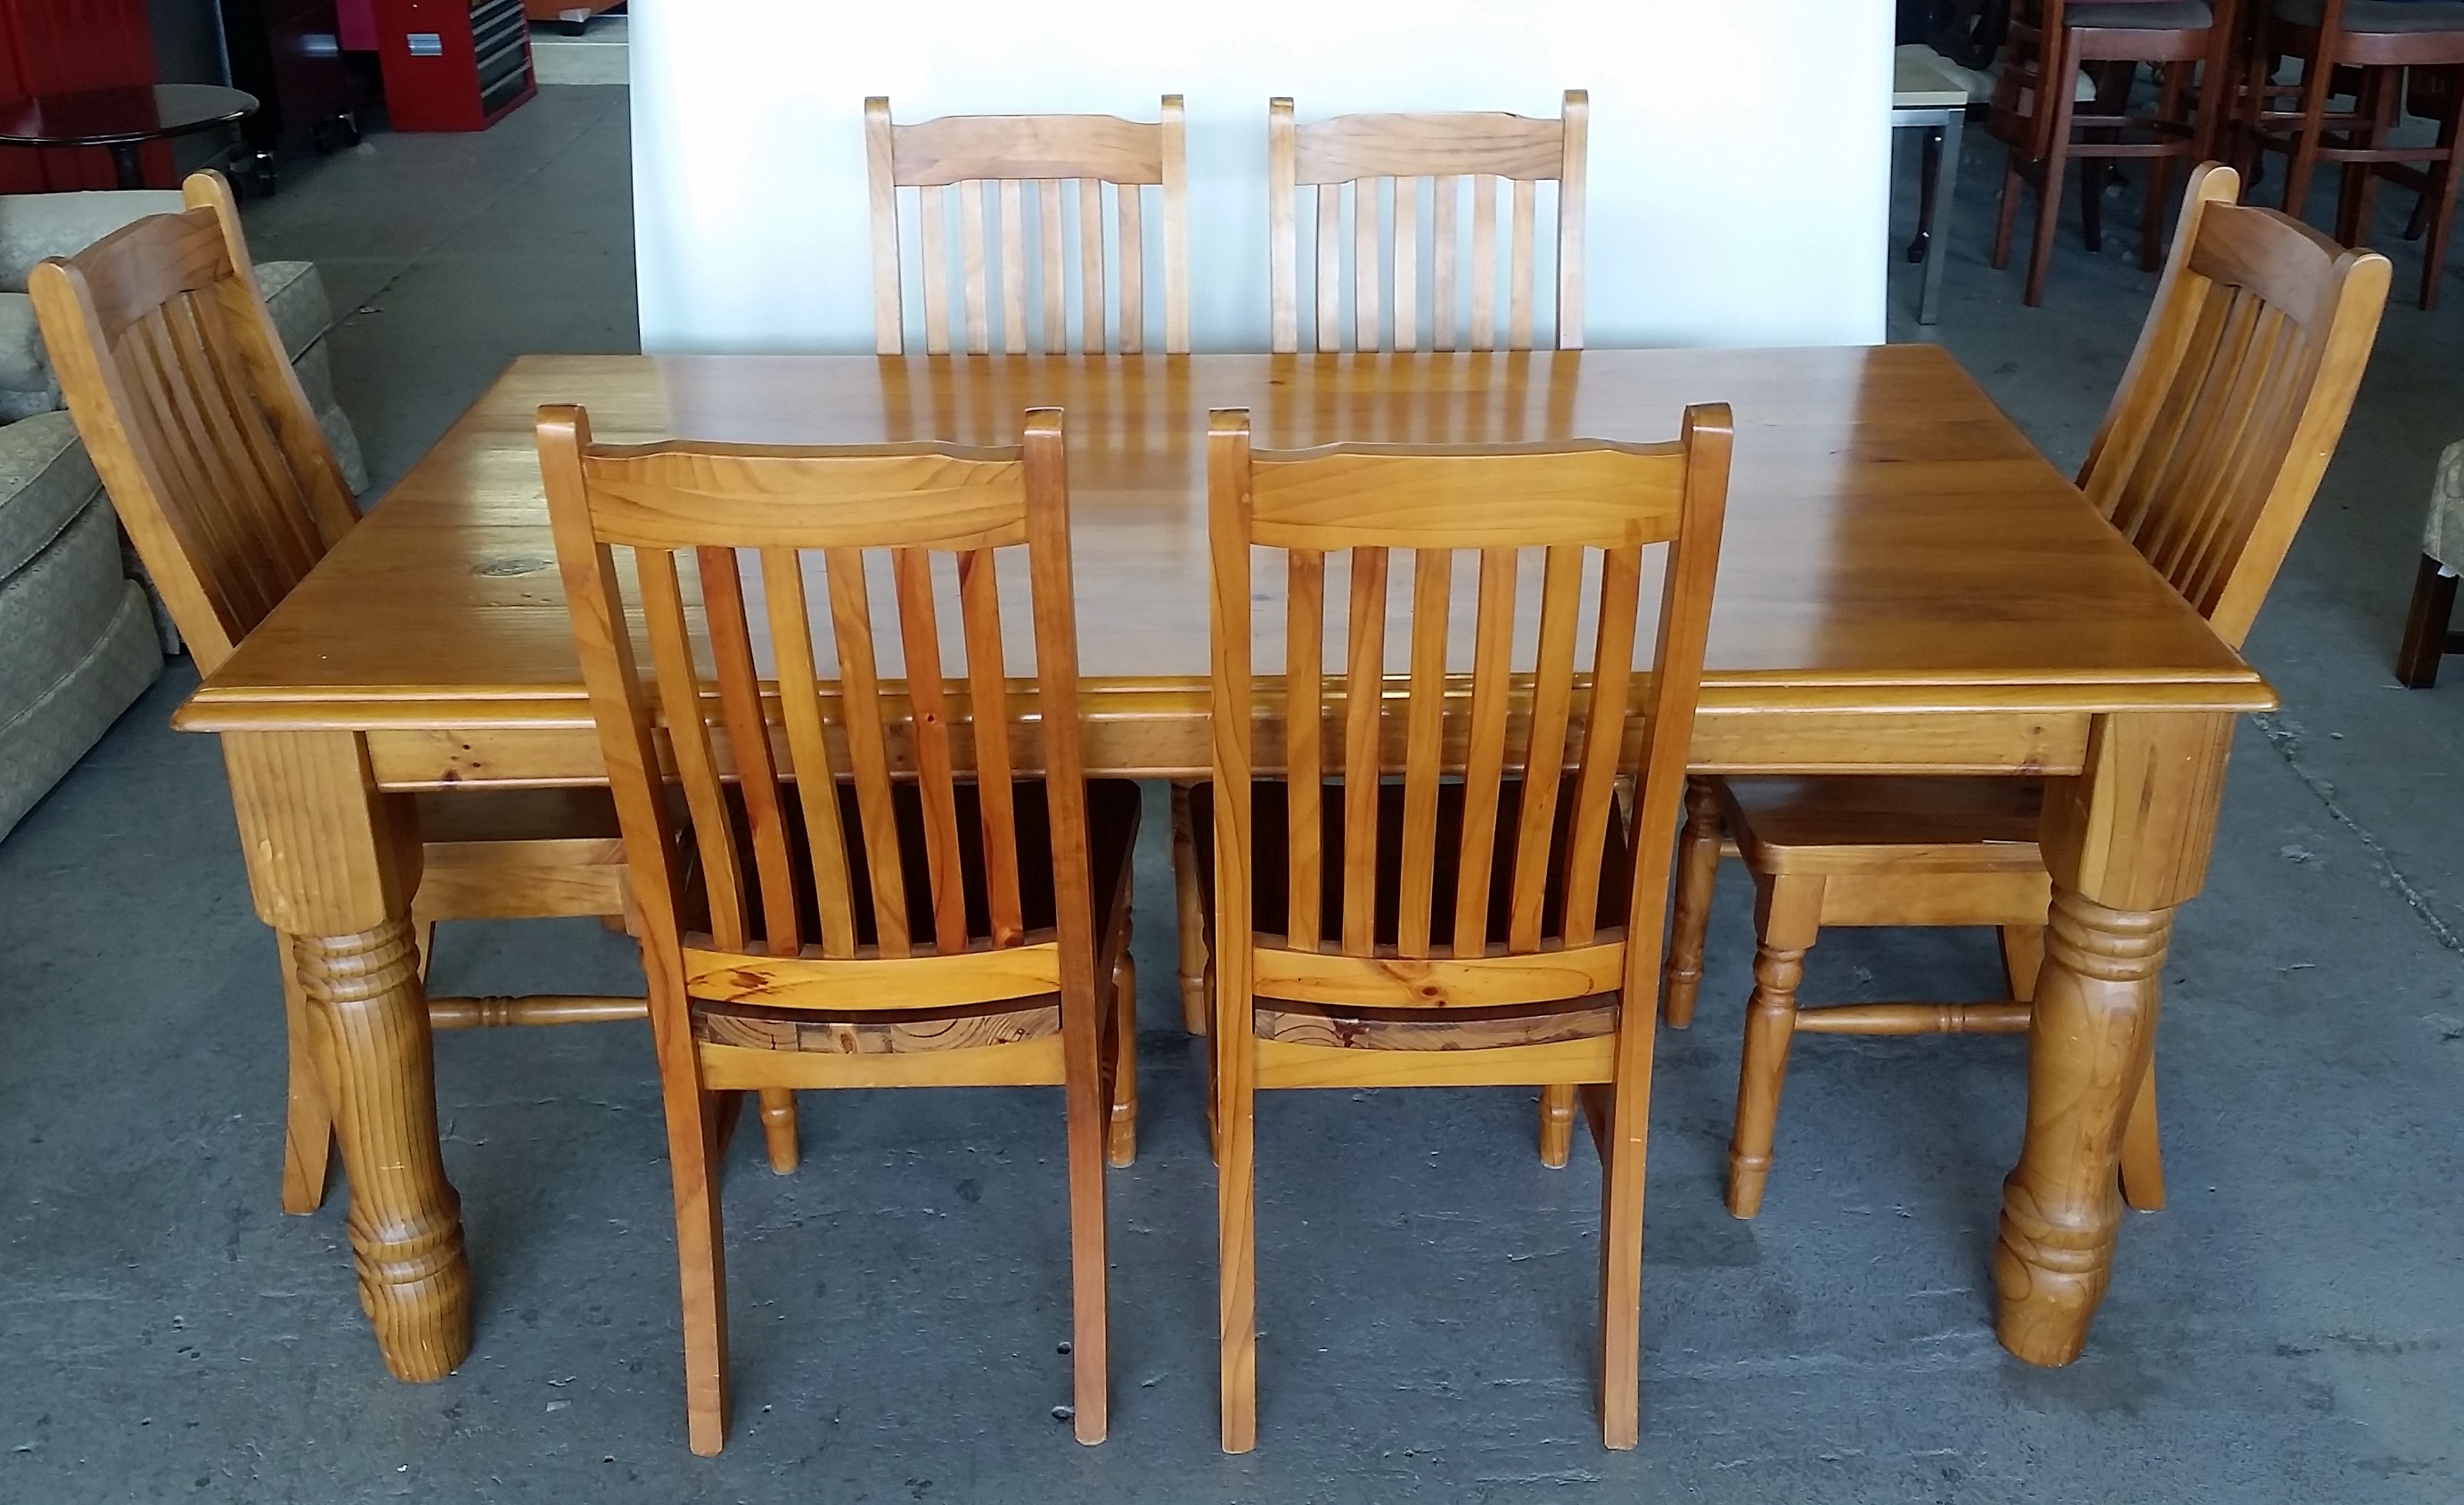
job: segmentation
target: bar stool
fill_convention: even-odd
[[[2013,15],[1989,130],[2010,149],[1992,259],[1996,271],[2007,266],[2022,181],[2036,186],[2038,212],[2023,302],[2040,304],[2069,159],[2149,159],[2140,262],[2151,273],[2161,265],[2166,186],[2173,159],[2203,160],[2211,155],[2228,98],[2230,47],[2236,21],[2237,0],[2029,0]],[[2129,76],[2144,61],[2157,70],[2158,98],[2154,115],[2134,114],[2128,106]],[[2088,247],[2101,249],[2100,170],[2082,182],[2082,219]],[[2084,67],[2101,79],[2089,112],[2081,113],[2070,80]],[[2184,110],[2193,68],[2200,71],[2194,108]],[[2047,98],[2046,79],[2061,80]]]

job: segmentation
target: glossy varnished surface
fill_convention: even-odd
[[[179,722],[189,730],[417,725],[586,728],[588,715],[550,544],[531,428],[539,403],[586,403],[603,438],[836,443],[929,438],[1010,445],[1029,404],[1067,410],[1081,631],[1090,713],[1109,688],[1200,692],[1207,664],[1201,433],[1210,407],[1251,407],[1263,445],[1563,438],[1670,439],[1685,403],[1727,401],[1737,414],[1735,470],[1705,683],[1705,710],[2267,709],[2273,693],[2080,498],[1947,356],[1928,345],[1781,351],[1638,351],[1434,356],[1002,359],[529,357],[519,360],[201,690]]]

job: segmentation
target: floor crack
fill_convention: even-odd
[[[2305,767],[2299,754],[2300,730],[2298,725],[2277,715],[2261,713],[2251,718],[2271,747],[2336,820],[2360,840],[2371,864],[2389,887],[2414,911],[2443,948],[2464,953],[2464,935],[2439,914],[2432,902],[2405,876],[2382,842],[2351,817],[2336,799],[2333,784]]]

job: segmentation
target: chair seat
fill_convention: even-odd
[[[2464,0],[2349,0],[2343,10],[2342,26],[2345,32],[2381,33],[2464,31]],[[2280,20],[2306,27],[2317,27],[2323,13],[2323,0],[2277,0],[2275,14]]]
[[[1288,934],[1288,819],[1290,786],[1283,780],[1259,780],[1252,785],[1253,925],[1260,935]],[[1449,782],[1439,787],[1431,929],[1435,951],[1446,955],[1453,929],[1463,813],[1463,786]],[[1373,932],[1379,947],[1396,945],[1404,788],[1390,781],[1379,788],[1377,890]],[[1486,933],[1492,945],[1505,938],[1523,784],[1511,778],[1502,781],[1490,874]],[[1331,945],[1341,934],[1344,894],[1343,791],[1331,785],[1321,802],[1321,936]],[[1620,821],[1613,818],[1608,822],[1595,924],[1598,929],[1622,929],[1628,898],[1630,861]],[[1544,939],[1563,935],[1563,854],[1572,791],[1561,787],[1547,870],[1549,875],[1541,927]],[[1191,819],[1210,936],[1214,910],[1212,785],[1199,784],[1191,791]]]
[[[2212,11],[2205,0],[2142,0],[2141,4],[2127,0],[2100,0],[2096,3],[2071,5],[2064,9],[2064,26],[2083,30],[2202,30],[2211,25]]]
[[[903,1054],[1008,1043],[1059,1034],[1062,1019],[1056,994],[956,1008],[851,1011],[847,1013],[693,1000],[694,1036],[707,1043],[834,1055]],[[1128,780],[1089,780],[1086,789],[1097,967],[1108,966],[1124,940],[1117,930],[1127,908],[1117,901],[1128,882],[1142,805],[1138,786]],[[1048,788],[1041,779],[1012,785],[1023,923],[1029,932],[1055,926]],[[900,783],[892,794],[909,928],[917,956],[933,951],[934,915],[921,796],[915,783]],[[969,940],[981,941],[991,936],[980,805],[977,787],[960,783],[955,790]],[[853,927],[859,947],[878,945],[854,786],[846,782],[837,788],[854,893]],[[702,885],[693,883],[682,897],[678,914],[688,932],[708,930],[707,897]],[[807,876],[800,873],[798,905],[808,939],[819,927]],[[739,850],[750,863],[751,846],[739,832]],[[801,825],[801,810],[785,811],[789,825]],[[759,881],[747,865],[748,891]]]
[[[2042,781],[2031,778],[1838,776],[1798,778],[1760,777],[1711,780],[1722,799],[1730,836],[1749,867],[1762,873],[1849,874],[1888,867],[1985,873],[2035,871],[2042,866],[2036,840],[2043,791]]]

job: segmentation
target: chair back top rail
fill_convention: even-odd
[[[537,431],[556,545],[651,955],[691,979],[694,994],[839,1011],[998,1001],[1057,991],[1067,1005],[1092,1006],[1092,918],[1061,412],[1028,411],[1022,447],[995,451],[928,444],[770,449],[710,444],[595,445],[583,408],[541,407]],[[1008,706],[997,554],[1024,554],[1049,851],[1023,844]],[[881,678],[878,635],[899,643],[906,676],[893,696]],[[627,586],[646,626],[652,671],[646,683],[628,622]],[[838,678],[825,687],[816,666],[815,630],[834,643]],[[963,626],[956,665],[945,662],[940,617],[953,609]],[[705,632],[698,655],[685,600],[697,593]],[[901,964],[900,986],[887,989],[867,961]],[[955,727],[950,682],[963,684],[968,715]],[[758,638],[776,661],[769,687],[755,657]],[[901,854],[921,847],[926,872],[907,872]],[[774,697],[784,738],[775,737],[763,702]],[[674,774],[662,774],[661,731]],[[667,791],[681,792],[686,830]]]
[[[1092,115],[947,117],[911,124],[893,124],[887,98],[869,98],[865,106],[878,354],[903,354],[907,338],[901,196],[913,205],[924,338],[929,354],[990,354],[1064,353],[1102,353],[1109,347],[1122,354],[1143,353],[1148,338],[1146,187],[1160,190],[1163,352],[1189,351],[1185,123],[1181,96],[1166,95],[1155,124]],[[957,257],[957,306],[951,297],[953,256]],[[954,203],[958,227],[955,243],[948,229]]]
[[[2239,177],[2231,167],[2210,163],[2194,172],[2152,311],[2078,480],[2087,497],[2233,647],[2239,647],[2270,588],[2343,429],[2386,305],[2390,265],[2379,252],[2349,250],[2277,210],[2238,204]]]
[[[1320,353],[1345,349],[1344,290],[1351,289],[1353,349],[1445,350],[1533,347],[1539,183],[1556,184],[1553,345],[1566,350],[1582,346],[1583,249],[1588,95],[1570,89],[1554,120],[1482,112],[1363,114],[1298,124],[1289,98],[1269,104],[1270,329],[1273,351],[1295,354],[1301,347],[1302,185],[1313,186],[1313,343]],[[1510,229],[1500,246],[1501,183]],[[1499,327],[1500,280],[1506,287],[1504,330]],[[1428,216],[1421,213],[1421,183],[1428,181]],[[1343,228],[1347,199],[1352,225],[1348,238]]]
[[[1519,1002],[1599,992],[1603,976],[1644,987],[1656,972],[1667,862],[1691,734],[1725,504],[1731,426],[1726,405],[1688,407],[1679,441],[1424,448],[1338,446],[1309,451],[1255,451],[1245,410],[1213,415],[1208,460],[1213,653],[1213,755],[1219,977],[1231,999],[1270,974],[1286,994],[1374,1007]],[[1262,684],[1282,716],[1288,779],[1284,832],[1257,830],[1252,792],[1255,690]],[[1280,680],[1253,664],[1253,550],[1283,549],[1287,607]],[[1646,547],[1663,545],[1655,668],[1644,687],[1634,671]],[[1253,859],[1281,849],[1286,915],[1264,922],[1253,912]],[[1458,564],[1473,575],[1475,628],[1467,664],[1448,663]],[[1537,641],[1518,643],[1516,603],[1526,549],[1540,564]],[[1408,588],[1406,675],[1387,675],[1388,593]],[[1465,720],[1460,793],[1442,792],[1449,717]],[[1630,823],[1613,796],[1620,771],[1639,779]],[[1329,610],[1338,621],[1340,677],[1327,673]],[[1403,722],[1400,796],[1391,782],[1394,720]],[[1635,718],[1641,720],[1639,764],[1621,763]],[[1577,680],[1589,679],[1588,714],[1572,716]],[[1581,617],[1595,621],[1589,654],[1577,654]],[[1409,586],[1394,584],[1397,560],[1408,561]],[[1603,872],[1629,891],[1602,895]]]
[[[72,257],[46,259],[28,277],[34,311],[75,423],[135,547],[204,672],[211,673],[358,520],[357,505],[302,390],[257,289],[229,184],[216,172],[190,175],[182,187],[187,210],[136,220]]]

